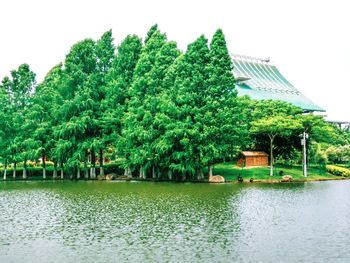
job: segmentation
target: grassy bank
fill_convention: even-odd
[[[272,178],[269,174],[271,168],[267,167],[241,168],[232,163],[223,163],[215,165],[214,170],[214,175],[220,175],[224,177],[226,181],[237,181],[237,176],[241,175],[244,181],[249,181],[252,177],[254,181],[271,182],[276,182],[280,181],[283,177],[279,174],[282,170],[283,175],[290,175],[293,177],[293,181],[312,181],[329,180],[346,179],[346,177],[336,176],[326,172],[325,169],[313,168],[308,168],[308,177],[305,178],[303,175],[301,166],[287,166],[277,165],[274,169],[274,175]]]
[[[308,168],[308,177],[303,177],[301,166],[288,166],[276,165],[274,171],[274,177],[269,176],[270,171],[268,167],[241,168],[235,165],[235,163],[221,163],[214,166],[213,175],[220,175],[224,177],[227,182],[237,182],[238,175],[241,175],[244,181],[249,182],[251,178],[256,182],[280,182],[282,178],[282,175],[291,175],[294,181],[300,182],[311,181],[332,180],[347,179],[348,177],[334,175],[326,172],[326,169],[314,168]],[[118,164],[107,164],[104,166],[106,174],[112,173],[116,175],[115,179],[128,179],[123,175],[123,171]],[[28,167],[27,172],[27,180],[42,180],[42,167]],[[75,172],[65,168],[64,179],[72,179],[71,174],[75,179]],[[150,178],[146,179],[141,179],[137,176],[132,178],[132,180],[149,181],[163,181],[167,178],[152,179]],[[17,167],[17,175],[15,180],[23,180],[22,177],[23,167]],[[52,180],[53,172],[53,167],[47,167],[47,180]],[[14,180],[12,176],[13,169],[9,168],[7,171],[7,180]],[[0,169],[0,181],[3,176],[3,169]],[[57,180],[60,180],[60,171],[58,171]],[[83,169],[81,172],[81,179],[84,179]],[[96,171],[98,175],[99,167],[97,166]],[[207,170],[205,169],[205,173],[207,174]]]

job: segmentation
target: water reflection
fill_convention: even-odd
[[[350,217],[350,182],[331,182],[296,184],[224,184],[220,185],[156,183],[58,182],[7,182],[0,184],[0,248],[1,262],[55,262],[221,262],[244,261],[348,261],[350,254],[347,250],[350,242],[347,238],[350,233],[349,223]]]

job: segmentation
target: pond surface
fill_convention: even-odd
[[[218,185],[200,184],[120,182],[66,182],[0,182],[0,262],[350,262],[350,181],[279,184],[226,184]]]

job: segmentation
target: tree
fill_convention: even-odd
[[[162,80],[164,78],[166,70],[170,65],[179,53],[173,43],[167,44],[165,35],[156,30],[151,36],[143,48],[135,68],[133,79],[130,89],[130,99],[127,111],[123,120],[123,133],[122,133],[124,145],[122,147],[125,151],[127,171],[132,167],[140,167],[140,175],[144,177],[147,174],[142,172],[152,167],[152,177],[156,177],[156,169],[158,169],[158,163],[152,148],[152,144],[156,137],[157,131],[152,127],[157,103],[156,95],[160,92]]]
[[[166,122],[163,141],[165,146],[164,148],[170,155],[167,162],[170,170],[177,177],[183,180],[188,176],[192,178],[196,175],[201,178],[203,166],[201,162],[201,147],[203,144],[203,133],[202,110],[205,105],[206,81],[208,78],[208,72],[206,68],[210,60],[209,55],[208,41],[204,36],[200,36],[196,41],[189,45],[186,53],[178,58],[170,68],[164,81],[170,88],[163,97],[168,103],[162,103],[163,117]]]
[[[52,69],[47,75],[42,83],[37,86],[33,99],[33,103],[27,118],[27,123],[31,130],[32,145],[31,145],[34,151],[34,157],[37,159],[40,155],[43,169],[43,179],[46,179],[46,158],[49,157],[54,158],[52,153],[55,143],[54,137],[52,135],[54,131],[53,128],[57,123],[56,115],[55,113],[57,109],[62,103],[62,99],[57,88],[61,85],[62,75],[62,65],[60,64]],[[57,165],[55,160],[54,177],[57,177]]]
[[[274,156],[273,157],[274,141],[276,136],[287,137],[291,135],[293,131],[302,129],[302,126],[298,120],[292,116],[280,115],[276,115],[278,116],[267,117],[253,121],[252,124],[251,132],[256,133],[263,134],[268,136],[270,144],[270,176],[273,176],[273,172]]]
[[[112,65],[105,78],[106,78],[105,90],[106,94],[103,104],[104,110],[102,118],[102,122],[104,142],[107,145],[112,145],[120,154],[121,152],[118,148],[118,142],[121,135],[122,125],[121,120],[126,110],[128,100],[130,99],[129,94],[129,89],[133,78],[134,70],[140,55],[142,47],[141,39],[135,35],[128,35],[117,48],[118,52],[113,61]]]
[[[105,147],[103,136],[103,123],[100,121],[104,113],[104,109],[101,103],[105,98],[106,94],[105,85],[106,87],[106,76],[112,66],[112,62],[115,56],[115,47],[113,43],[112,31],[110,30],[103,34],[101,38],[97,41],[95,46],[96,66],[95,72],[89,76],[88,86],[92,92],[93,102],[95,103],[91,121],[96,125],[95,132],[91,134],[91,151],[92,155],[96,148],[99,152],[100,175],[103,176],[104,174],[103,161],[103,150]],[[95,172],[93,167],[93,177]],[[91,157],[94,161],[94,156]],[[93,166],[95,165],[93,162]]]
[[[145,42],[146,45],[147,43],[152,36],[154,32],[155,33],[157,30],[158,32],[158,25],[156,24],[152,26],[151,27],[147,33],[144,43]]]
[[[9,147],[12,160],[14,163],[14,178],[16,175],[16,165],[19,160],[24,160],[23,175],[24,180],[27,176],[27,162],[29,155],[27,140],[30,137],[27,130],[24,128],[25,116],[28,111],[31,95],[35,85],[35,73],[31,71],[28,64],[21,64],[17,70],[11,70],[11,77],[5,77],[2,83],[3,89],[4,87],[9,96],[9,101],[12,120],[11,127],[12,125],[12,135],[9,143]]]
[[[237,93],[235,89],[235,80],[233,74],[233,64],[228,50],[223,32],[219,29],[215,33],[211,42],[209,55],[210,59],[207,69],[208,71],[206,85],[204,88],[206,90],[205,97],[205,105],[202,109],[203,119],[203,124],[204,142],[201,149],[204,160],[208,165],[209,176],[212,176],[213,163],[217,160],[222,160],[222,157],[229,155],[233,148],[238,147],[240,148],[244,142],[243,137],[247,132],[247,128],[244,119],[244,115],[240,106],[237,102]]]
[[[4,164],[4,172],[3,179],[6,180],[7,176],[7,170],[9,154],[9,143],[11,139],[12,135],[12,132],[11,127],[12,129],[11,120],[11,112],[10,107],[9,96],[5,89],[1,84],[0,86],[0,125],[0,159]]]

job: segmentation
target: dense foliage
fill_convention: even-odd
[[[241,149],[261,149],[267,151],[275,149],[277,156],[287,156],[298,150],[299,134],[303,129],[308,132],[313,140],[327,144],[337,141],[336,145],[345,144],[347,139],[333,127],[313,115],[302,115],[302,110],[289,104],[275,101],[252,101],[248,98],[237,98],[232,63],[223,32],[217,29],[210,43],[203,35],[187,46],[187,52],[180,52],[175,41],[169,41],[155,24],[149,31],[144,42],[138,36],[129,35],[115,48],[111,31],[106,31],[99,40],[86,39],[74,44],[63,61],[51,69],[43,81],[37,85],[35,81],[35,75],[27,64],[21,65],[0,83],[0,161],[6,179],[8,166],[15,179],[18,165],[23,168],[23,178],[27,177],[27,167],[32,161],[41,163],[43,179],[49,170],[53,177],[64,177],[66,172],[72,177],[96,178],[105,174],[105,161],[118,161],[128,177],[136,176],[144,178],[184,180],[203,179],[206,169],[211,176],[214,164],[234,157]],[[270,138],[269,144],[265,138]]]

